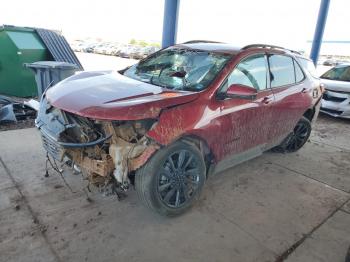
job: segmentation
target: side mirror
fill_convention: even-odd
[[[232,84],[223,95],[226,98],[236,98],[241,99],[252,100],[256,99],[257,95],[257,90],[254,88],[248,86],[237,84]]]

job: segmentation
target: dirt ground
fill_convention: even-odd
[[[266,153],[262,156],[220,173],[208,180],[201,198],[189,212],[176,218],[165,218],[153,213],[141,205],[134,190],[130,189],[125,200],[119,201],[114,197],[104,197],[96,192],[89,193],[92,202],[86,201],[86,196],[81,190],[84,183],[80,176],[73,175],[71,171],[66,171],[64,176],[74,192],[67,188],[61,178],[52,172],[45,178],[45,156],[38,131],[34,128],[0,132],[0,261],[181,261],[297,261],[304,262],[323,261],[331,262],[344,261],[350,242],[350,137],[349,132],[350,122],[321,115],[316,123],[311,139],[299,152],[291,154]]]

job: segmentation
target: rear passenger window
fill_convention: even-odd
[[[288,85],[296,83],[295,82],[295,76],[294,69],[293,60],[291,57],[280,55],[271,55],[269,56],[269,60],[271,75],[271,88],[276,87]]]
[[[295,77],[296,83],[297,83],[301,82],[304,78],[304,74],[297,62],[294,60],[293,59],[295,70]]]

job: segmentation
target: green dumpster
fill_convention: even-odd
[[[42,41],[38,36],[34,29],[21,27],[7,26],[0,26],[0,94],[22,97],[30,97],[37,96],[37,89],[35,79],[33,73],[23,66],[24,63],[30,63],[38,61],[43,61],[54,60]]]

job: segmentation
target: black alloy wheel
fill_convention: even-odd
[[[298,121],[298,122],[293,131],[279,146],[275,148],[275,151],[280,152],[294,152],[300,149],[308,140],[310,136],[312,128],[310,122],[307,118],[303,117]]]
[[[170,216],[178,215],[183,213],[192,206],[193,202],[199,197],[206,179],[206,167],[203,156],[196,146],[182,141],[177,141],[175,143],[160,149],[149,159],[145,165],[138,169],[135,175],[135,187],[140,200],[148,207],[163,215]]]
[[[309,129],[309,125],[303,121],[299,121],[295,128],[294,127],[293,133],[288,144],[286,148],[287,151],[292,152],[297,150],[302,147],[305,143],[307,141],[310,130]]]
[[[162,202],[167,206],[172,208],[176,208],[180,207],[184,205],[192,199],[196,194],[199,188],[199,164],[194,156],[192,152],[183,149],[175,152],[168,156],[162,166],[158,174],[158,182],[157,191]]]

